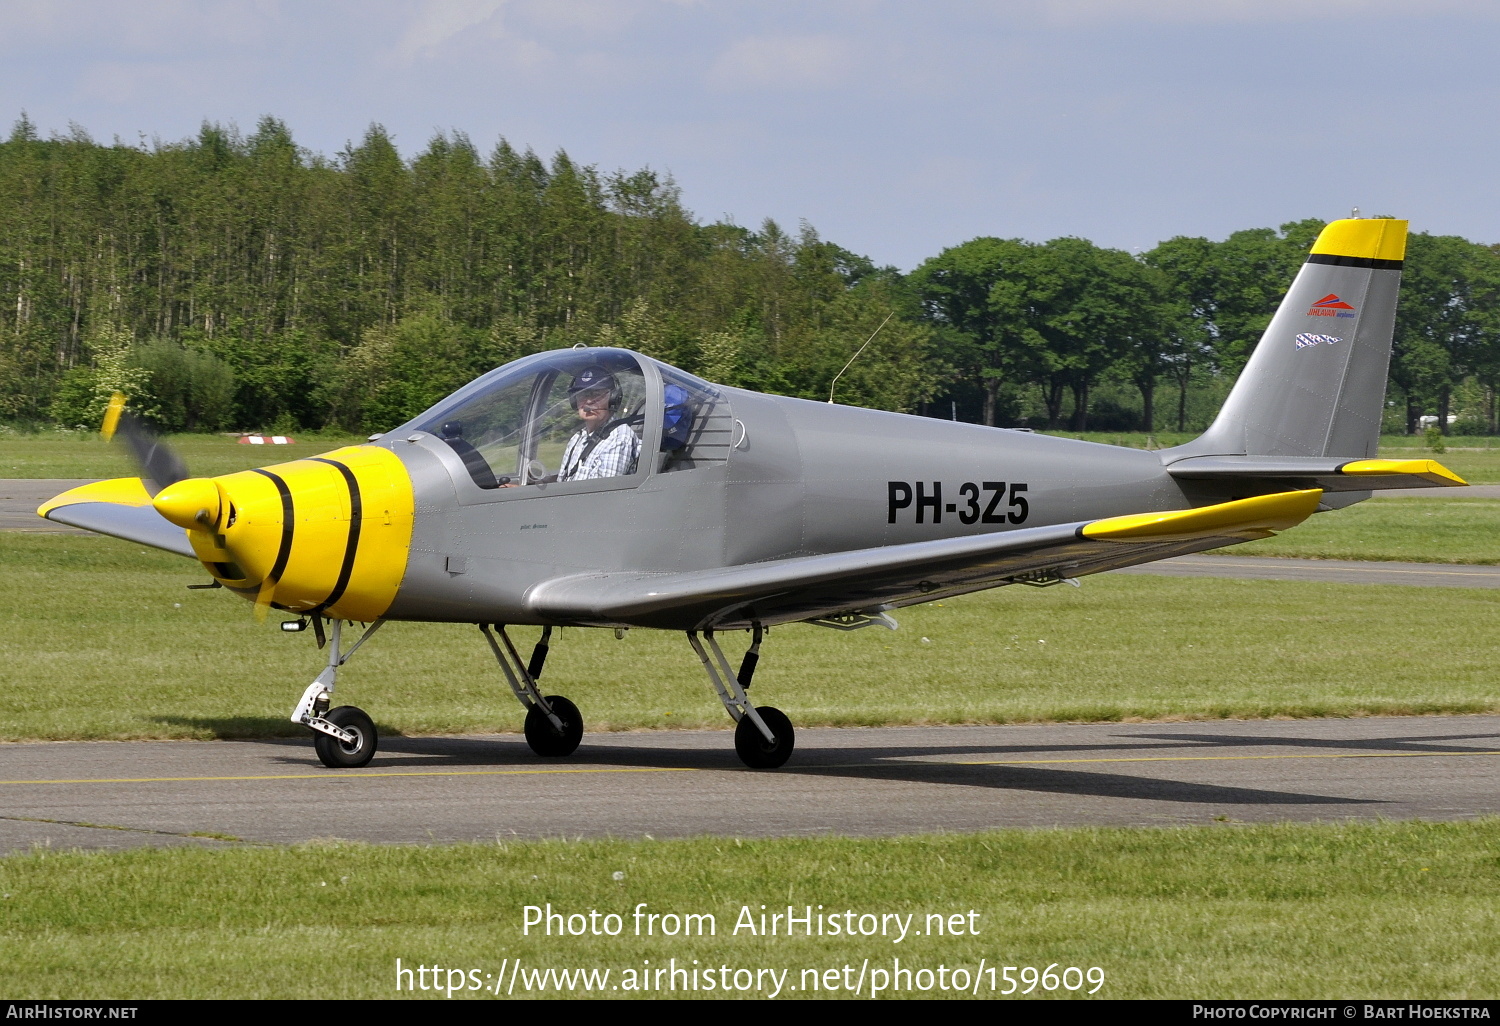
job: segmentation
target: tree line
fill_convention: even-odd
[[[605,174],[560,152],[547,161],[500,141],[486,156],[462,133],[440,134],[408,161],[379,125],[331,159],[298,146],[284,123],[265,117],[249,135],[207,123],[194,139],[148,146],[97,143],[80,129],[43,139],[24,114],[0,147],[0,419],[91,426],[116,388],[166,430],[333,428],[376,432],[400,422],[485,370],[531,352],[583,343],[628,346],[725,384],[825,400],[836,377],[838,402],[999,424],[1059,427],[1197,428],[1250,353],[1323,222],[1310,220],[1235,233],[1222,242],[1179,236],[1135,256],[1071,237],[1043,243],[982,237],[945,250],[906,275],[820,238],[814,229],[697,222],[671,180],[649,169]],[[1399,425],[1413,431],[1424,413],[1494,433],[1500,370],[1500,248],[1420,233],[1411,237],[1390,383]]]

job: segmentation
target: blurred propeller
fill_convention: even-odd
[[[154,497],[153,505],[165,519],[188,530],[201,530],[217,536],[225,499],[212,480],[192,478],[182,458],[161,440],[152,429],[126,409],[127,397],[117,391],[107,406],[101,433],[109,441],[118,433],[129,446],[143,480],[155,486],[146,490]],[[258,622],[263,622],[274,599],[276,580],[269,578],[261,583],[255,601],[255,615]],[[220,535],[215,544],[223,545]]]
[[[190,473],[181,458],[169,447],[143,422],[125,409],[126,397],[120,393],[115,393],[107,408],[102,429],[103,437],[108,441],[117,433],[122,436],[131,450],[143,480],[148,481],[155,485],[155,490],[148,488],[148,493],[154,495],[170,485],[190,477]]]

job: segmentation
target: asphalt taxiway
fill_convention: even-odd
[[[752,771],[739,766],[726,731],[660,731],[591,735],[569,760],[543,760],[531,754],[520,735],[384,739],[374,763],[360,770],[329,770],[319,764],[308,741],[14,743],[0,748],[0,851],[180,844],[206,845],[281,844],[328,838],[404,844],[556,837],[601,837],[883,835],[1065,825],[1159,826],[1237,822],[1469,818],[1500,813],[1500,716],[1458,716],[1325,720],[818,729],[800,731],[794,760],[779,771]]]

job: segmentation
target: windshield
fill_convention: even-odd
[[[577,481],[634,475],[639,471],[646,388],[641,366],[631,353],[610,349],[585,349],[543,354],[515,362],[486,376],[417,420],[412,426],[439,436],[461,458],[473,482],[483,489],[521,487],[555,481]]]

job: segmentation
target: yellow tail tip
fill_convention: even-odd
[[[1323,228],[1310,253],[1361,259],[1400,261],[1404,259],[1407,238],[1408,222],[1404,220],[1381,218],[1347,219],[1333,221]]]

